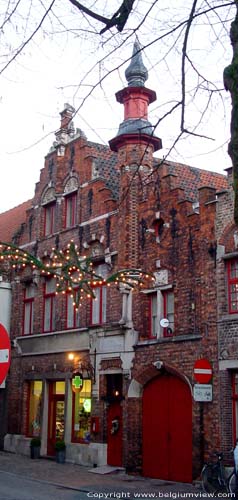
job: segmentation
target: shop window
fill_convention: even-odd
[[[80,325],[80,318],[79,311],[74,305],[74,298],[73,296],[70,292],[66,294],[66,328],[69,329],[78,328]]]
[[[28,335],[33,333],[34,311],[34,302],[35,290],[35,286],[31,283],[26,286],[24,293],[24,303],[23,324],[23,333],[24,335]]]
[[[92,384],[90,379],[83,379],[83,383],[82,388],[80,392],[73,392],[73,410],[72,433],[72,441],[76,442],[80,442],[89,443],[90,439],[91,415],[91,386]]]
[[[156,338],[161,336],[165,337],[168,336],[172,336],[174,332],[174,293],[170,291],[163,292],[159,291],[150,295],[150,325],[149,329],[151,338]],[[168,327],[164,328],[160,326],[160,319],[165,318],[169,321]]]
[[[28,436],[41,436],[41,417],[42,395],[42,381],[34,380],[29,385],[29,395],[28,416],[29,414],[28,423]]]
[[[233,442],[235,443],[238,438],[238,372],[234,372],[232,378],[232,392],[233,412]]]
[[[227,268],[228,276],[228,295],[229,313],[238,313],[238,259],[232,259],[232,260],[228,262]]]
[[[55,309],[55,300],[56,282],[54,278],[51,279],[47,280],[46,280],[45,284],[44,297],[44,318],[43,331],[45,332],[54,331],[55,329],[55,316],[56,318]]]
[[[106,322],[107,295],[107,286],[102,285],[96,285],[93,289],[94,294],[95,298],[92,298],[91,303],[91,324],[94,325],[102,324]],[[95,270],[96,275],[101,276],[99,277],[105,278],[107,274],[108,268],[106,264],[103,264],[98,266]]]
[[[54,233],[55,227],[55,215],[56,203],[54,202],[49,204],[44,207],[44,235],[46,236]]]
[[[76,223],[77,200],[77,193],[75,192],[65,197],[65,202],[66,206],[65,211],[65,227],[68,228],[74,226]]]

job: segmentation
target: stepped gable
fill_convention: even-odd
[[[7,242],[11,242],[13,235],[20,229],[21,224],[25,223],[26,219],[26,212],[31,206],[33,200],[28,200],[17,206],[7,211],[0,214],[0,241]]]
[[[222,174],[201,169],[178,163],[172,162],[165,162],[164,165],[166,166],[167,174],[171,174],[177,176],[177,187],[184,189],[187,199],[194,202],[199,199],[198,193],[198,189],[205,186],[208,186],[216,189],[218,192],[228,188],[228,183],[227,176]]]

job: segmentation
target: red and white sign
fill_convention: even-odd
[[[206,384],[211,380],[212,376],[212,367],[209,361],[205,359],[200,359],[195,362],[194,367],[194,377],[197,382],[201,384]]]
[[[4,381],[8,372],[10,364],[10,339],[8,334],[6,330],[2,324],[0,324],[0,385]]]

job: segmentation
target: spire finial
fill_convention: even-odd
[[[133,48],[133,52],[130,64],[128,68],[126,69],[125,74],[127,81],[129,86],[137,87],[144,86],[145,82],[148,78],[148,72],[143,62],[141,50],[141,46],[138,37],[136,37]]]

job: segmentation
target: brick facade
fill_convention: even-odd
[[[17,280],[12,280],[13,306],[11,335],[15,345],[8,386],[8,435],[20,434],[27,439],[28,399],[29,381],[42,380],[44,384],[44,400],[42,438],[42,453],[47,455],[47,391],[53,381],[65,381],[67,388],[65,393],[67,426],[66,433],[68,458],[77,462],[99,465],[107,460],[106,446],[112,446],[107,417],[110,405],[118,402],[122,410],[122,463],[129,471],[143,474],[144,453],[143,449],[143,390],[157,378],[181,379],[191,392],[192,432],[191,479],[199,476],[203,462],[214,450],[231,443],[231,435],[227,433],[225,444],[223,430],[230,418],[231,401],[226,392],[229,383],[226,370],[219,383],[217,328],[217,300],[219,314],[226,313],[226,295],[224,281],[224,259],[219,257],[219,248],[223,248],[224,229],[230,221],[232,235],[232,217],[222,210],[223,205],[231,207],[232,201],[228,194],[226,177],[184,165],[153,159],[153,151],[161,147],[161,140],[145,132],[140,133],[135,128],[137,121],[145,120],[145,128],[149,126],[146,107],[156,96],[142,85],[127,88],[125,101],[138,99],[140,106],[130,106],[117,135],[110,143],[112,149],[88,141],[82,131],[72,127],[72,108],[67,104],[61,115],[61,126],[56,135],[56,141],[47,157],[21,231],[14,235],[14,241],[42,259],[51,259],[52,247],[64,250],[72,238],[82,253],[93,258],[95,265],[107,262],[110,273],[127,268],[138,268],[152,274],[156,279],[145,289],[112,286],[107,288],[106,324],[92,325],[90,300],[84,299],[80,308],[80,327],[73,329],[66,329],[66,298],[63,294],[56,297],[57,313],[54,331],[43,333],[45,279],[26,269]],[[92,379],[92,417],[98,418],[98,430],[91,433],[90,444],[75,444],[71,442],[71,377],[79,365]],[[195,380],[193,372],[194,362],[200,358],[209,359],[213,370],[213,401],[207,403],[195,402],[192,395]],[[35,283],[34,316],[32,335],[23,335],[23,307],[25,286],[33,279]],[[233,330],[225,319],[220,326],[219,353],[223,352],[228,342],[232,350],[236,340],[236,323]],[[167,336],[158,321],[165,316],[165,303],[167,293],[173,294],[174,303],[173,326]],[[67,197],[78,193],[74,227],[65,227]],[[45,209],[51,203],[55,204],[54,228],[50,235],[45,236]],[[156,335],[152,335],[152,296],[156,296],[158,311],[155,321]],[[121,385],[118,399],[107,392],[114,379]],[[74,362],[67,359],[70,351],[74,351]],[[118,101],[125,104],[123,95],[117,93]],[[222,413],[219,408],[221,399],[224,403]],[[228,251],[233,252],[231,242]]]

